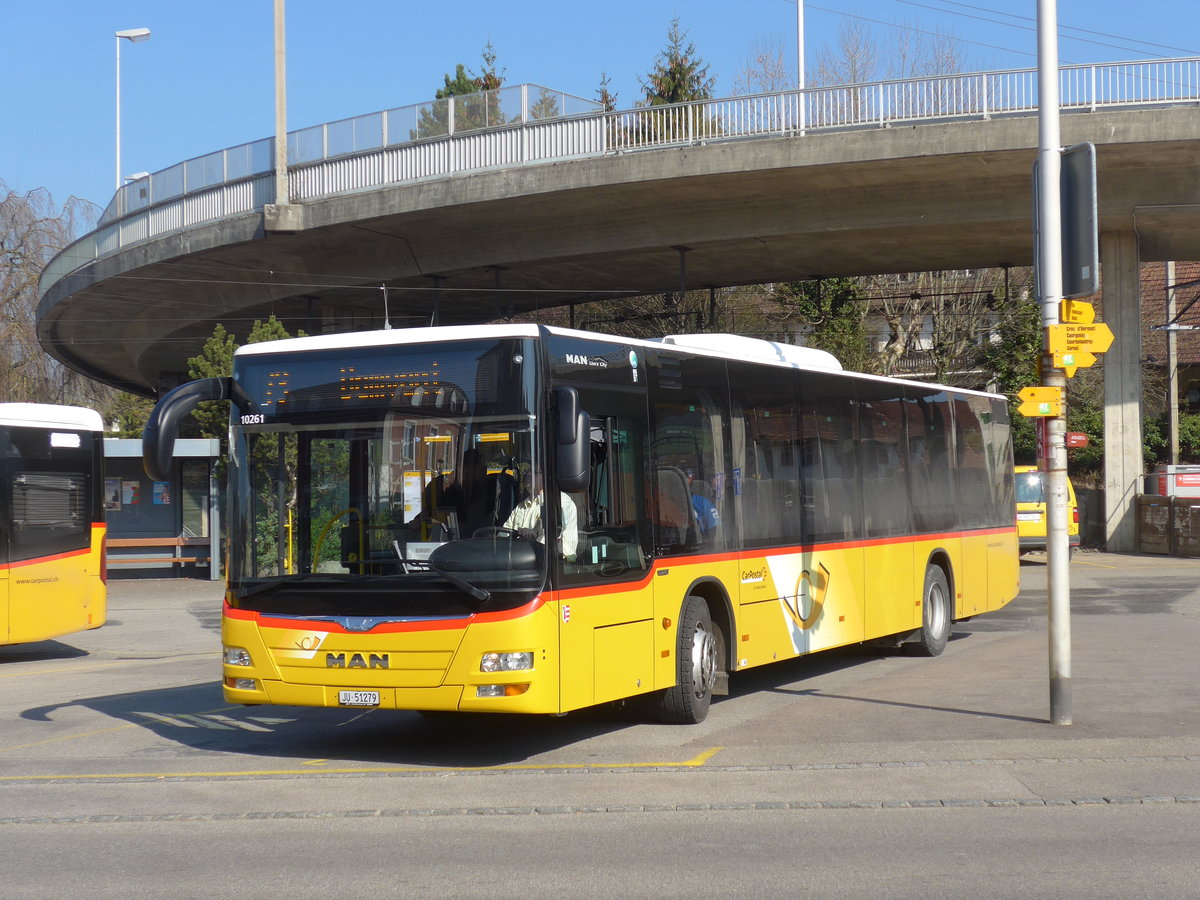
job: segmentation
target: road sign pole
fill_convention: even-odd
[[[1067,378],[1062,368],[1055,368],[1049,348],[1049,327],[1059,323],[1062,286],[1061,144],[1059,122],[1059,89],[1056,0],[1038,0],[1038,72],[1039,94],[1038,207],[1035,211],[1039,239],[1037,261],[1044,340],[1043,386],[1060,388],[1065,396]],[[1050,704],[1050,723],[1065,726],[1072,723],[1071,686],[1069,551],[1067,517],[1067,484],[1064,410],[1062,414],[1046,418],[1048,464],[1046,474]]]

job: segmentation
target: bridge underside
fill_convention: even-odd
[[[1032,260],[1032,169],[1036,145],[1036,118],[1019,118],[824,134],[662,150],[459,176],[309,202],[300,207],[301,227],[291,232],[268,231],[262,213],[191,229],[133,247],[60,281],[44,296],[38,316],[42,345],[68,364],[100,380],[147,394],[176,382],[218,322],[237,334],[270,313],[309,333],[383,326],[385,284],[393,326],[481,321],[568,304],[679,288],[679,246],[685,246],[688,289],[833,276],[1030,264]],[[1098,147],[1101,231],[1135,234],[1141,260],[1200,258],[1200,121],[1193,107],[1080,113],[1063,117],[1064,142],[1094,141]]]

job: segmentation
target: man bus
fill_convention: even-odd
[[[0,644],[41,641],[104,624],[106,616],[105,529],[102,498],[103,424],[100,415],[92,410],[57,405],[28,403],[0,403],[0,606]]]
[[[166,470],[178,421],[198,400],[231,399],[229,582],[223,617],[225,697],[233,703],[541,713],[558,713],[647,694],[668,722],[700,722],[733,672],[828,648],[879,640],[935,655],[943,650],[953,621],[997,609],[1016,596],[1019,578],[1007,402],[997,395],[845,372],[824,352],[727,335],[681,336],[645,341],[532,325],[424,328],[302,338],[248,345],[236,351],[232,378],[186,383],[160,399],[145,434],[146,470],[156,479]],[[494,514],[466,528],[442,482],[475,450],[483,457]],[[540,504],[537,533],[505,525],[503,496],[530,482],[568,499]],[[699,492],[713,507],[703,528],[692,498]],[[562,540],[568,500],[575,518],[570,548]]]

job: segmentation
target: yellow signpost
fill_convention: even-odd
[[[1105,352],[1112,344],[1114,337],[1110,328],[1103,322],[1089,323],[1066,322],[1049,326],[1047,330],[1047,347],[1053,358],[1053,366],[1066,369],[1093,366],[1096,361],[1096,354]]]
[[[1065,323],[1090,324],[1095,321],[1095,311],[1093,305],[1081,300],[1066,299],[1060,302],[1060,321]]]
[[[1063,415],[1063,389],[1055,386],[1034,386],[1024,388],[1018,393],[1018,397],[1021,401],[1017,411],[1026,417],[1055,417]]]

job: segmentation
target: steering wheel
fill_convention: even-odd
[[[509,539],[515,539],[520,537],[519,533],[516,529],[499,526],[486,526],[478,529],[473,532],[472,537],[476,538],[481,537],[505,537]]]

